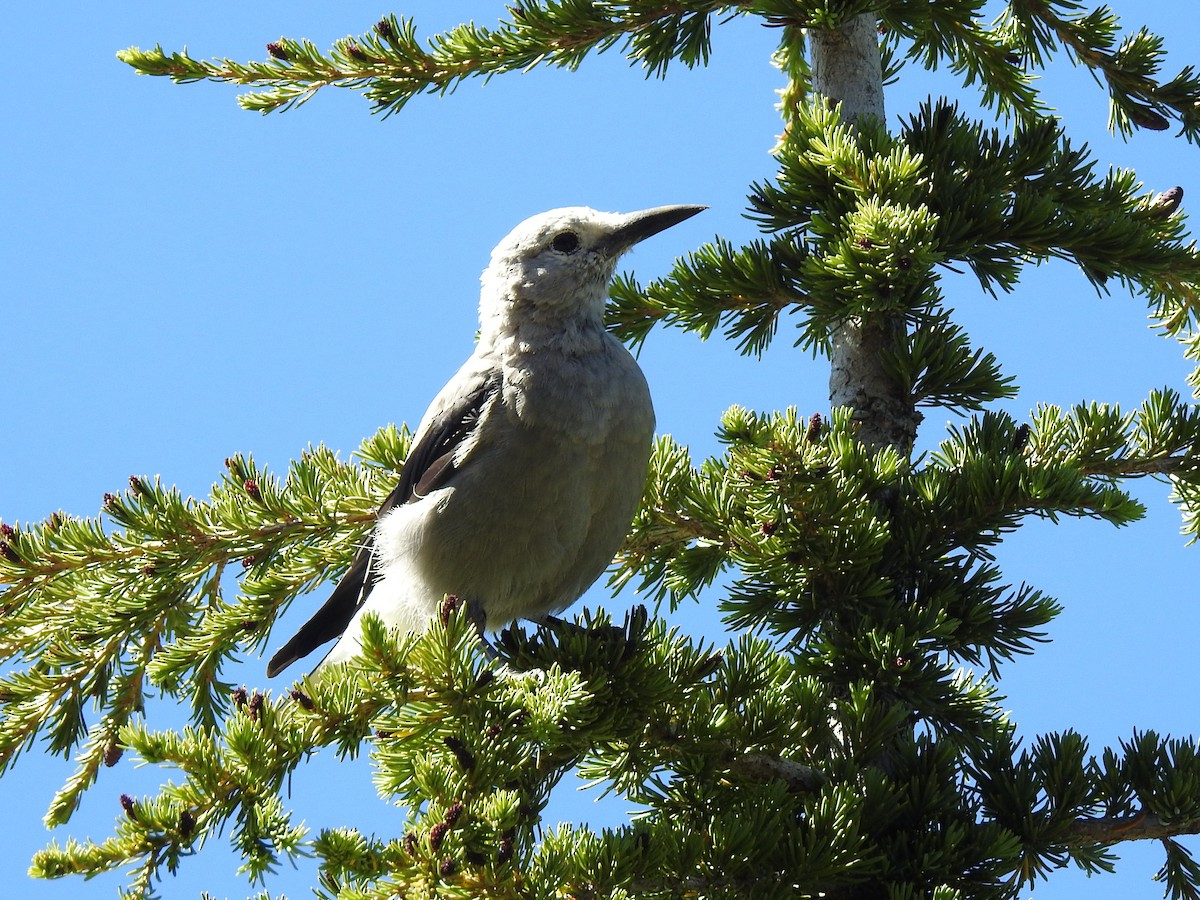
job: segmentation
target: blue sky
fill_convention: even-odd
[[[0,521],[40,520],[56,509],[88,516],[132,474],[158,475],[187,494],[205,496],[228,454],[242,450],[279,472],[311,442],[349,452],[386,422],[413,422],[471,349],[480,272],[494,243],[522,218],[550,207],[579,204],[621,211],[668,203],[708,203],[710,210],[640,246],[625,264],[646,280],[666,271],[674,257],[719,234],[739,243],[757,234],[742,214],[747,184],[771,177],[779,74],[768,64],[776,32],[740,20],[717,30],[711,66],[648,81],[614,52],[592,58],[576,73],[547,69],[465,84],[450,98],[422,97],[385,122],[355,93],[327,90],[299,111],[265,117],[238,109],[233,88],[137,77],[113,55],[128,45],[182,47],[201,57],[263,58],[265,43],[284,35],[319,44],[366,30],[386,11],[412,15],[426,36],[469,17],[488,25],[505,12],[499,0],[408,0],[391,10],[359,2],[178,3],[19,5],[6,11],[0,38],[0,115],[7,124],[0,173],[0,360],[4,375]],[[1185,736],[1197,734],[1197,565],[1162,484],[1139,488],[1151,511],[1145,520],[1121,530],[1097,522],[1031,523],[1000,548],[1006,574],[1058,596],[1066,610],[1051,626],[1052,643],[1004,670],[1001,688],[1024,736],[1072,727],[1089,736],[1094,752],[1142,727]],[[1134,407],[1151,388],[1170,385],[1188,394],[1180,347],[1148,329],[1144,302],[1118,293],[1100,298],[1072,266],[1051,265],[1028,271],[1017,294],[994,300],[968,278],[948,278],[944,293],[976,343],[995,353],[1022,390],[1005,408],[1022,417],[1037,403],[1115,402]],[[696,459],[717,450],[712,433],[725,407],[826,411],[826,365],[791,349],[787,323],[762,361],[740,357],[726,345],[666,331],[653,334],[640,356],[655,398],[660,430],[691,446]],[[1186,207],[1200,200],[1196,150],[1166,133],[1140,133],[1127,144],[1106,135],[1107,97],[1086,72],[1059,64],[1042,84],[1075,141],[1089,143],[1102,163],[1134,168],[1151,191],[1183,184]],[[117,878],[29,883],[24,875],[30,855],[48,841],[39,817],[71,766],[34,751],[0,782],[9,833],[0,849],[0,877],[23,898],[115,896]],[[314,829],[346,819],[388,835],[403,815],[375,797],[368,764],[322,759],[294,779],[294,804]],[[1096,879],[1066,872],[1037,887],[1036,898],[1153,898],[1159,849],[1127,846],[1120,876]],[[105,837],[119,813],[118,794],[148,792],[170,774],[123,763],[102,777],[74,821],[52,837]],[[164,896],[250,896],[222,836],[162,885]],[[1171,72],[1200,59],[1200,37],[1169,0],[1115,1],[1127,26],[1147,25],[1167,38]],[[951,75],[908,68],[886,98],[893,125],[930,93],[950,94],[972,109],[977,95]],[[623,809],[564,783],[554,812],[564,819],[613,823]],[[685,629],[722,641],[710,597],[681,617]],[[271,883],[274,894],[308,897],[308,868]],[[261,659],[250,659],[234,677],[253,687],[268,687]],[[954,417],[931,412],[921,438],[933,445]],[[307,614],[299,605],[281,622],[273,647]],[[624,594],[608,605],[619,613],[635,599]]]

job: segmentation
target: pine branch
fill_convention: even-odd
[[[4,553],[0,557],[0,600],[6,611],[0,656],[18,665],[0,681],[0,766],[6,769],[39,734],[47,734],[50,750],[67,755],[87,736],[77,771],[53,802],[46,821],[57,825],[68,818],[104,763],[111,763],[119,732],[142,708],[145,684],[191,703],[195,722],[212,728],[227,709],[231,687],[220,679],[221,668],[234,653],[260,643],[279,608],[346,564],[388,486],[387,478],[407,450],[407,436],[389,427],[364,443],[361,453],[372,464],[365,470],[346,465],[323,447],[308,452],[293,464],[283,484],[241,455],[227,459],[227,470],[206,503],[189,499],[155,481],[134,477],[125,493],[105,495],[105,517],[120,529],[106,528],[99,519],[74,520],[57,514],[30,529],[2,525]],[[241,561],[243,594],[234,603],[226,600],[222,578],[228,564]],[[92,699],[105,712],[97,723],[87,730],[82,705]]]
[[[1092,872],[1113,870],[1113,858],[1107,847],[1128,840],[1161,839],[1168,852],[1161,878],[1172,882],[1173,896],[1186,896],[1200,885],[1200,872],[1185,851],[1173,842],[1174,837],[1200,833],[1200,803],[1194,789],[1200,755],[1193,740],[1164,740],[1152,732],[1136,732],[1131,740],[1121,742],[1120,752],[1107,748],[1099,759],[1087,755],[1087,740],[1073,731],[1037,737],[1032,747],[1017,754],[1011,735],[1004,735],[971,765],[981,798],[983,815],[1020,836],[1021,848],[1014,858],[1015,871],[1022,883],[1029,883],[1070,861]]]
[[[418,94],[450,92],[467,78],[523,70],[544,63],[575,69],[590,52],[602,52],[620,43],[629,59],[660,77],[674,58],[691,67],[708,61],[710,20],[717,14],[755,14],[791,35],[812,26],[829,32],[862,11],[863,3],[846,4],[834,13],[824,3],[718,2],[711,0],[631,0],[621,3],[539,2],[520,0],[508,7],[512,18],[490,29],[466,23],[420,44],[412,20],[384,17],[369,33],[337,41],[328,53],[321,53],[311,41],[282,38],[267,44],[268,61],[243,63],[227,59],[200,61],[181,51],[168,53],[158,46],[148,52],[132,46],[117,56],[142,74],[166,76],[179,83],[207,80],[265,87],[238,99],[243,107],[264,112],[289,109],[308,100],[323,87],[338,86],[362,91],[378,110],[390,115]],[[1194,110],[1200,83],[1189,68],[1161,86],[1154,79],[1161,61],[1161,40],[1143,30],[1113,50],[1116,22],[1106,8],[1084,15],[1058,15],[1053,8],[1079,9],[1077,3],[1012,3],[1000,27],[990,30],[977,24],[975,0],[923,5],[898,0],[880,5],[876,12],[887,32],[911,42],[906,54],[931,69],[946,63],[969,84],[979,83],[985,104],[1027,118],[1045,113],[1030,78],[1018,65],[1022,55],[1039,65],[1057,37],[1080,61],[1103,74],[1112,91],[1115,126],[1126,134],[1131,126],[1158,128],[1167,126],[1165,115],[1180,119],[1189,138],[1194,140],[1199,119]],[[791,98],[800,101],[806,89]]]
[[[826,781],[826,777],[818,770],[797,764],[790,760],[759,753],[744,755],[731,763],[731,768],[743,778],[756,781],[776,780],[785,783],[791,791],[815,791]]]
[[[775,335],[779,318],[786,312],[804,308],[807,299],[795,280],[806,255],[804,246],[784,235],[767,242],[757,241],[738,249],[720,237],[677,262],[669,276],[643,286],[630,276],[622,275],[612,283],[608,320],[611,331],[634,346],[642,345],[657,324],[694,332],[705,341],[720,329],[726,338],[736,341],[739,352],[761,356]]]
[[[933,70],[944,64],[961,77],[966,86],[978,85],[984,106],[1027,122],[1048,115],[1050,111],[1037,92],[1034,79],[1020,64],[1020,55],[1011,34],[1005,28],[985,28],[978,20],[981,5],[973,0],[954,0],[930,4],[915,4],[906,0],[893,0],[878,7],[881,28],[889,38],[905,38],[911,42],[906,54],[907,58],[920,61],[926,69]]]
[[[1173,120],[1181,125],[1180,134],[1193,144],[1200,139],[1200,79],[1190,65],[1169,81],[1161,83],[1158,77],[1164,63],[1163,40],[1143,28],[1124,38],[1118,47],[1119,21],[1106,5],[1088,11],[1082,4],[1068,0],[1018,0],[1007,5],[1004,17],[1004,29],[1028,58],[1038,64],[1061,43],[1073,58],[1101,76],[1108,86],[1111,103],[1110,127],[1127,138],[1136,128],[1166,130]]]
[[[987,290],[1013,290],[1023,266],[1055,257],[1075,262],[1098,289],[1114,277],[1147,295],[1167,333],[1182,335],[1195,326],[1200,305],[1200,251],[1186,237],[1176,188],[1169,206],[1141,191],[1132,172],[1114,171],[1099,179],[1086,150],[1075,150],[1052,119],[1019,126],[1011,137],[965,119],[951,103],[924,104],[894,139],[880,129],[850,129],[831,111],[809,106],[794,112],[787,141],[781,148],[778,184],[756,185],[750,199],[755,218],[772,231],[800,231],[803,265],[793,268],[793,290],[804,297],[812,321],[803,326],[818,335],[836,322],[838,310],[829,298],[835,279],[848,273],[858,276],[859,309],[896,307],[920,315],[919,296],[929,305],[932,281],[922,275],[936,266],[965,262]]]
[[[1156,840],[1200,833],[1200,817],[1189,820],[1165,822],[1159,817],[1143,809],[1131,815],[1119,815],[1077,819],[1063,842],[1068,846],[1075,847],[1099,844],[1110,844],[1138,840]]]
[[[539,2],[520,0],[508,7],[512,18],[490,29],[467,23],[432,37],[423,48],[417,37],[413,20],[388,16],[376,24],[371,32],[337,41],[326,55],[311,42],[282,38],[267,45],[270,60],[242,64],[228,59],[200,61],[183,52],[166,53],[160,45],[147,52],[133,46],[117,56],[140,73],[169,77],[178,84],[205,80],[263,87],[238,98],[241,107],[266,113],[286,110],[305,102],[323,87],[336,86],[362,91],[376,112],[395,113],[419,93],[451,93],[462,81],[548,64],[575,70],[590,52],[602,52],[620,43],[631,62],[640,63],[649,75],[663,76],[671,60],[679,60],[689,67],[706,63],[710,50],[710,17],[749,5],[711,0],[633,0],[623,3]]]
[[[318,748],[332,746],[353,754],[372,732],[380,792],[410,809],[407,834],[374,850],[348,841],[345,832],[324,832],[313,845],[324,861],[325,882],[380,888],[438,880],[504,895],[520,872],[507,863],[530,858],[538,814],[552,785],[577,763],[634,797],[650,770],[690,771],[694,760],[712,760],[714,747],[771,747],[748,755],[756,774],[771,771],[818,786],[806,767],[778,756],[796,737],[782,714],[802,702],[819,712],[811,681],[774,696],[765,723],[712,713],[716,698],[707,680],[722,666],[731,666],[734,679],[754,679],[765,687],[783,661],[750,644],[717,655],[665,631],[640,611],[615,630],[601,619],[581,627],[562,622],[532,635],[505,631],[500,645],[513,669],[498,669],[483,655],[467,616],[450,614],[422,637],[390,635],[374,618],[366,624],[363,662],[342,677],[307,681],[284,698],[234,691],[232,715],[216,730],[188,728],[178,732],[153,732],[141,725],[125,727],[121,741],[144,762],[167,765],[184,774],[183,782],[165,785],[157,798],[121,798],[126,815],[111,838],[99,843],[52,845],[36,857],[33,870],[41,876],[92,875],[137,860],[139,884],[147,884],[213,834],[226,830],[252,878],[260,878],[283,858],[304,851],[304,828],[294,824],[278,795],[294,770]],[[730,775],[739,772],[740,749],[730,754]],[[706,778],[728,779],[710,768]],[[576,884],[579,874],[558,874]],[[620,882],[634,876],[614,872]],[[553,852],[553,842],[537,851]]]

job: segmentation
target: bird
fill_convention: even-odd
[[[380,507],[372,533],[324,604],[270,659],[266,673],[271,678],[329,641],[338,640],[313,671],[316,675],[361,653],[362,616],[373,612],[389,627],[409,632],[425,632],[448,594],[462,601],[481,636],[519,619],[541,620],[570,606],[608,567],[626,535],[645,488],[656,420],[647,381],[630,351],[607,330],[604,317],[609,285],[620,257],[636,244],[701,212],[706,206],[670,204],[621,215],[578,206],[550,210],[523,221],[497,245],[481,278],[478,337],[473,353],[435,397],[415,431],[397,484]]]

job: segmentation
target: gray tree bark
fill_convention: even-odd
[[[904,347],[906,332],[903,316],[882,313],[874,316],[848,318],[832,335],[830,405],[854,408],[861,441],[874,447],[891,446],[906,452],[915,440],[920,417],[910,397],[896,385],[883,369],[886,355]],[[807,33],[813,93],[842,104],[842,116],[852,124],[869,117],[885,121],[881,61],[877,23],[873,12],[854,17],[836,30],[812,28]]]

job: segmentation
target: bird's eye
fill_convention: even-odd
[[[566,254],[574,253],[580,247],[580,239],[575,233],[567,231],[556,235],[551,242],[551,246],[555,251]]]

